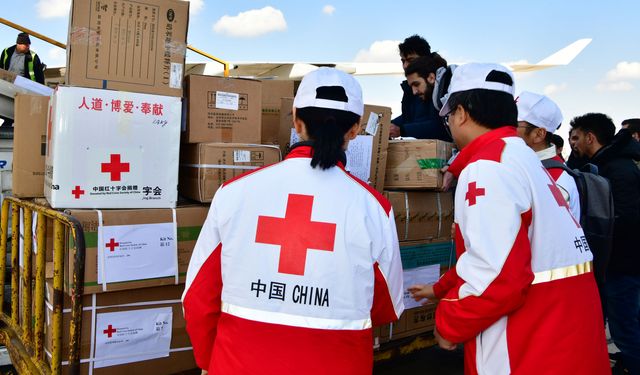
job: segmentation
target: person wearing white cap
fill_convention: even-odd
[[[562,158],[557,155],[556,147],[552,142],[553,133],[560,127],[563,117],[560,109],[555,102],[546,96],[530,92],[524,91],[517,98],[518,119],[517,132],[527,145],[534,150],[541,161],[550,159],[564,164]],[[576,219],[580,220],[580,202],[579,193],[574,178],[561,168],[555,167],[550,167],[546,169],[553,178]]]
[[[225,183],[215,195],[189,264],[183,301],[186,328],[191,340],[197,365],[212,374],[306,374],[371,375],[373,367],[372,326],[396,321],[404,309],[402,271],[393,211],[389,202],[378,192],[345,171],[345,150],[349,141],[357,136],[364,107],[360,85],[353,77],[336,69],[321,68],[306,75],[301,82],[293,105],[294,126],[304,142],[294,145],[284,161],[248,173]]]
[[[446,120],[460,152],[448,169],[459,179],[455,195],[455,242],[458,263],[434,285],[416,285],[409,288],[415,299],[429,298],[441,300],[437,307],[434,333],[441,347],[452,350],[459,344],[464,344],[465,358],[465,374],[516,375],[547,375],[568,374],[597,375],[610,373],[610,369],[597,288],[591,268],[592,256],[582,229],[571,213],[557,186],[533,151],[516,135],[517,110],[514,98],[514,81],[512,73],[501,65],[472,63],[460,66],[455,70],[440,113]]]

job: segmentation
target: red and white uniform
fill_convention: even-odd
[[[397,320],[403,310],[402,270],[394,218],[389,202],[377,192],[345,171],[342,165],[324,171],[310,167],[311,147],[300,146],[293,149],[283,162],[263,168],[226,183],[216,193],[190,262],[183,302],[186,321],[198,366],[213,374],[371,374],[373,359],[372,326]]]
[[[571,211],[575,218],[579,221],[581,212],[580,209],[580,201],[578,188],[573,177],[564,170],[560,168],[549,168],[548,171],[556,183],[566,201],[569,205]],[[541,161],[549,159],[552,159],[564,164],[564,160],[557,155],[555,145],[551,145],[549,148],[536,152],[536,154]]]
[[[449,169],[459,180],[455,196],[456,247],[458,259],[456,266],[434,285],[436,296],[441,299],[436,311],[436,327],[443,338],[455,343],[465,343],[465,374],[496,375],[606,374],[610,372],[598,293],[591,269],[592,256],[581,228],[572,215],[561,193],[532,150],[518,137],[513,127],[503,127],[480,136],[463,149]]]

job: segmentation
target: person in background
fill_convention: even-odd
[[[578,139],[578,137],[575,133],[575,131],[572,127],[569,131],[569,142],[571,149],[570,154],[566,162],[567,166],[572,169],[579,169],[589,162],[588,158],[585,156],[581,156],[577,150],[575,146]]]
[[[433,94],[436,82],[436,74],[439,68],[446,68],[447,64],[446,60],[438,54],[434,52],[427,56],[420,57],[414,60],[405,70],[405,75],[408,84],[414,95],[420,98],[427,110],[428,118],[425,122],[423,128],[413,136],[419,138],[438,139],[450,142],[452,139],[447,129],[438,113],[433,101]]]
[[[455,245],[458,262],[434,285],[415,285],[409,288],[415,299],[436,298],[440,300],[436,310],[434,334],[441,348],[452,350],[459,344],[464,344],[466,374],[517,375],[545,375],[568,374],[596,375],[607,374],[610,370],[598,293],[591,267],[592,256],[581,228],[571,213],[556,184],[546,171],[533,151],[516,135],[517,110],[514,98],[514,82],[512,73],[500,64],[471,64],[461,65],[454,71],[444,105],[440,112],[450,128],[454,141],[461,151],[448,169],[459,178],[455,195]]]
[[[372,326],[396,321],[404,309],[402,271],[394,214],[389,201],[365,183],[345,171],[345,151],[349,142],[357,136],[364,108],[361,89],[355,78],[336,69],[320,67],[302,79],[293,103],[294,126],[303,142],[294,145],[284,161],[242,175],[225,183],[214,196],[209,213],[195,246],[188,269],[183,301],[186,328],[191,340],[197,366],[214,374],[302,374],[371,375],[373,368]],[[246,194],[258,190],[260,194]]]
[[[39,56],[35,52],[30,49],[31,42],[28,33],[20,33],[17,37],[16,44],[10,47],[4,49],[0,57],[0,61],[3,69],[13,72],[28,79],[44,84],[44,67],[40,60]]]
[[[590,113],[573,118],[571,122],[573,139],[575,136],[575,148],[579,156],[588,158],[589,162],[597,166],[599,174],[609,180],[613,197],[615,218],[614,222],[612,250],[606,275],[605,290],[607,305],[607,315],[611,337],[621,353],[621,360],[616,362],[616,367],[631,374],[640,374],[640,256],[637,233],[640,226],[640,171],[635,162],[640,160],[640,143],[633,139],[628,129],[622,129],[615,135],[615,125],[607,115],[600,113]]]
[[[441,123],[429,102],[422,99],[418,96],[414,95],[413,91],[406,80],[401,83],[401,87],[403,91],[402,104],[401,108],[402,114],[391,121],[390,134],[392,138],[403,136],[404,137],[412,137],[422,139],[440,139],[451,141],[451,139],[447,133],[443,131]],[[431,48],[429,44],[425,39],[418,35],[412,35],[399,44],[399,53],[404,70],[416,59],[420,57],[433,57],[437,54],[431,52]]]
[[[554,133],[561,125],[563,118],[560,108],[547,96],[525,91],[520,94],[517,101],[518,117],[517,133],[542,161],[550,159],[565,163],[558,155],[556,147],[552,142]],[[578,189],[573,177],[561,168],[546,168],[556,183],[575,218],[580,220],[580,201]]]
[[[557,134],[553,133],[551,137],[551,142],[556,148],[556,153],[558,157],[562,159],[563,163],[565,161],[563,156],[562,154],[564,145],[564,141],[562,137]]]
[[[621,124],[623,129],[628,129],[631,134],[631,135],[636,141],[640,141],[640,118],[631,118],[633,119],[628,119],[624,120]]]

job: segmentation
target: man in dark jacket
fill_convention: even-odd
[[[15,45],[4,49],[0,57],[0,64],[3,69],[8,70],[26,78],[44,84],[44,77],[43,66],[38,56],[35,52],[30,50],[30,39],[28,33],[19,33]]]
[[[640,171],[633,160],[640,160],[640,143],[634,141],[628,129],[623,129],[615,135],[615,125],[608,116],[598,113],[590,113],[574,118],[571,122],[576,149],[579,155],[588,157],[590,162],[598,166],[599,174],[610,180],[614,204],[615,216],[612,252],[608,269],[605,288],[607,302],[609,327],[614,342],[621,352],[622,364],[631,374],[640,374],[640,255],[637,232],[640,227]]]
[[[401,87],[403,91],[402,106],[402,114],[391,121],[390,136],[395,137],[402,136],[423,139],[440,139],[451,142],[451,138],[443,129],[442,124],[437,112],[433,106],[430,100],[426,101],[419,96],[414,95],[413,91],[406,80],[401,83]],[[431,48],[428,42],[423,38],[417,35],[413,35],[405,39],[404,42],[399,44],[399,51],[403,68],[406,69],[416,58],[427,56],[432,56]]]

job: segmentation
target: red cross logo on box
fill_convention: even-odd
[[[130,172],[130,163],[126,162],[127,163],[121,163],[121,154],[110,154],[110,163],[101,163],[101,173],[110,173],[110,181],[121,181],[121,174],[123,173]]]
[[[106,243],[105,246],[110,249],[110,252],[114,252],[115,248],[118,247],[119,247],[119,242],[115,242],[115,239],[111,237],[110,242]]]
[[[79,199],[81,195],[85,194],[85,191],[80,188],[80,186],[75,186],[75,189],[71,191],[71,192],[75,199]]]
[[[485,188],[477,188],[476,186],[476,182],[472,182],[468,184],[468,190],[465,196],[465,200],[469,201],[469,207],[475,205],[477,197],[486,195],[485,194]]]
[[[102,331],[104,332],[103,333],[107,335],[109,339],[110,338],[111,338],[113,334],[117,332],[116,328],[113,328],[111,324],[109,324],[107,329]]]
[[[280,251],[278,272],[296,275],[304,275],[308,249],[328,251],[334,251],[336,224],[316,221],[311,220],[314,196],[289,194],[284,218],[265,216],[259,216],[256,234],[256,242],[276,245],[280,245]]]

